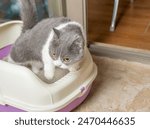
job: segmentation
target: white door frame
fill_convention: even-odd
[[[64,14],[64,9],[63,11],[64,7],[63,9],[64,5],[63,7],[64,3],[63,4],[64,0],[48,0],[48,5],[49,17],[58,16],[63,16]]]
[[[83,26],[86,32],[87,30],[87,1],[85,0],[66,0],[66,16],[72,19],[73,20],[77,21],[78,22],[83,25]]]
[[[87,30],[87,17],[86,13],[87,14],[86,10],[87,4],[86,0],[48,0],[48,4],[49,8],[48,7],[49,13],[49,17],[58,16],[66,16],[78,22],[83,25],[83,26],[86,32]]]

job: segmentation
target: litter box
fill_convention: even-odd
[[[22,21],[11,21],[0,25],[0,111],[10,112],[29,111],[37,112],[38,111],[42,112],[43,111],[59,111],[63,112],[66,111],[70,111],[77,107],[77,106],[83,102],[89,93],[93,82],[97,74],[97,68],[87,48],[86,49],[85,59],[81,66],[79,70],[75,72],[69,72],[63,77],[52,84],[48,84],[43,81],[36,76],[32,71],[25,67],[14,64],[12,64],[2,60],[9,54],[12,45],[20,34],[21,33]]]

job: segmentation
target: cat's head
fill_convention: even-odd
[[[70,24],[66,25],[63,29],[55,28],[53,29],[53,33],[54,35],[50,45],[50,50],[49,48],[51,58],[53,59],[55,65],[61,68],[66,69],[70,66],[71,66],[78,62],[83,58],[84,54],[85,39],[85,36],[84,36],[82,27],[78,24]]]

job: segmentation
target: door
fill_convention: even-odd
[[[48,0],[48,5],[49,17],[58,16],[65,16],[66,14],[65,13],[66,11],[65,10],[66,6],[64,5],[66,5],[65,0]]]
[[[83,25],[84,28],[87,32],[87,1],[85,0],[67,0],[65,1],[66,3],[66,16],[71,18],[71,19],[76,21]]]
[[[108,45],[134,48],[139,49],[143,49],[150,50],[150,5],[150,1],[148,0],[144,0],[144,2],[139,0],[137,0],[133,2],[133,0],[120,0],[117,13],[116,23],[115,30],[114,32],[110,32],[110,27],[112,19],[113,11],[113,9],[115,6],[114,0],[66,0],[67,2],[67,15],[83,24],[86,29],[87,29],[87,21],[88,23],[88,41],[97,42],[100,46],[101,44],[99,43],[104,43],[104,45]],[[87,19],[88,16],[88,21]]]

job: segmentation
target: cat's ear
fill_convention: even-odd
[[[54,33],[59,39],[60,35],[60,31],[58,29],[54,28],[53,29]]]

